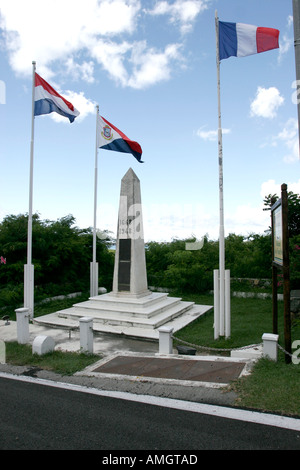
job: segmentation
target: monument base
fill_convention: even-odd
[[[212,306],[202,305],[198,305],[193,302],[182,301],[181,298],[169,297],[167,293],[150,292],[139,296],[128,293],[113,292],[89,298],[89,300],[81,303],[75,304],[70,308],[47,315],[35,318],[34,322],[46,326],[66,328],[78,328],[80,317],[89,317],[93,318],[93,328],[94,332],[127,335],[125,336],[153,340],[159,340],[159,335],[158,328],[162,326],[167,326],[173,328],[174,333],[213,308]]]

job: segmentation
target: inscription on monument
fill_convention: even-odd
[[[119,239],[119,267],[118,286],[118,290],[123,291],[130,291],[130,280],[131,258],[131,239]]]

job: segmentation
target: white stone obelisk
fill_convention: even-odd
[[[132,169],[130,168],[124,176],[121,181],[120,202],[119,207],[117,237],[113,285],[112,295],[131,297],[137,298],[149,295],[150,291],[148,290],[147,279],[144,241],[140,181]]]
[[[162,292],[152,292],[148,289],[141,199],[140,182],[134,171],[130,168],[121,181],[120,202],[118,218],[118,225],[113,283],[113,288],[111,292],[100,295],[92,296],[87,301],[75,304],[71,308],[40,317],[34,321],[41,324],[61,324],[62,318],[67,322],[77,318],[82,323],[87,314],[93,321],[93,331],[116,334],[146,339],[157,340],[162,335],[162,350],[171,351],[172,331],[176,332],[213,307],[197,305],[192,302],[183,301],[177,297],[169,297],[168,293]]]

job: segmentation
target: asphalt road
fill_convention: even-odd
[[[132,467],[140,464],[153,463],[154,456],[165,455],[179,455],[197,455],[202,450],[222,450],[300,449],[300,432],[267,425],[253,423],[153,405],[98,395],[6,378],[0,378],[0,449],[25,450],[101,450],[110,452],[102,453],[99,463],[109,463],[100,460],[105,458],[120,458],[120,451],[131,451],[123,454],[136,460],[123,462]],[[175,463],[180,464],[181,457],[175,457]]]

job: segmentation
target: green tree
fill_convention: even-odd
[[[291,191],[287,192],[288,204],[288,219],[289,237],[293,237],[300,234],[300,195],[296,194]],[[264,198],[264,204],[267,208],[267,210],[270,210],[272,205],[272,201],[277,201],[279,198],[277,194],[270,194]]]
[[[34,266],[34,277],[36,293],[44,293],[50,295],[56,295],[56,293],[69,293],[76,290],[88,290],[90,279],[90,263],[92,256],[92,228],[82,229],[75,226],[75,219],[71,214],[55,221],[41,220],[36,213],[33,217],[32,230],[32,262]],[[0,225],[0,255],[6,258],[6,264],[0,266],[0,283],[1,289],[15,290],[18,286],[18,292],[22,291],[24,275],[24,266],[27,262],[27,227],[28,219],[27,215],[8,215]],[[96,239],[97,259],[99,266],[99,284],[110,290],[112,283],[114,255],[108,248],[111,241],[108,233],[105,240],[103,236]]]

